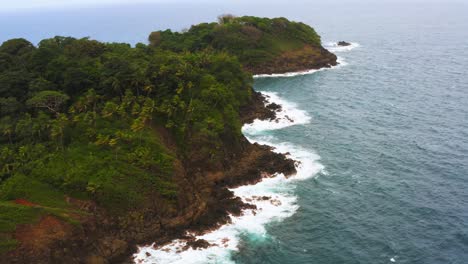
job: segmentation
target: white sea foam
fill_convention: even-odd
[[[303,180],[314,176],[325,168],[318,162],[319,156],[310,151],[288,143],[280,143],[272,136],[262,135],[262,131],[278,129],[293,125],[306,124],[311,120],[305,111],[300,110],[292,103],[284,100],[274,93],[265,93],[268,102],[282,105],[282,111],[277,113],[278,121],[256,121],[249,125],[244,126],[243,131],[249,141],[273,146],[276,153],[289,153],[288,156],[296,161],[297,175],[287,178],[282,174],[277,174],[271,178],[265,178],[260,182],[254,185],[241,186],[232,190],[236,196],[240,197],[243,201],[257,205],[257,210],[246,210],[241,217],[231,217],[232,223],[225,225],[214,231],[195,237],[199,239],[203,239],[214,245],[204,249],[189,249],[184,251],[180,250],[187,244],[182,240],[176,240],[169,244],[159,247],[155,245],[140,247],[138,253],[133,256],[136,263],[169,263],[182,264],[191,263],[195,264],[202,263],[233,263],[230,257],[232,252],[238,250],[241,234],[247,234],[261,240],[268,236],[265,228],[266,224],[282,220],[293,215],[298,208],[294,191],[296,181]]]
[[[244,125],[243,130],[244,134],[249,135],[254,135],[259,134],[267,130],[275,130],[287,127],[292,125],[296,125],[309,123],[311,119],[307,112],[297,108],[296,104],[286,101],[279,97],[276,93],[270,92],[261,92],[266,98],[268,103],[273,103],[277,104],[281,106],[281,111],[276,112],[276,120],[272,121],[268,120],[254,120],[254,122],[250,124]]]
[[[256,78],[281,77],[292,77],[296,76],[312,74],[316,72],[321,71],[329,68],[322,68],[320,69],[313,69],[304,71],[292,72],[283,73],[271,74],[261,74],[255,75],[252,77]]]
[[[312,69],[304,71],[292,72],[273,74],[261,74],[255,75],[252,77],[257,78],[263,78],[286,77],[290,77],[313,74],[317,72],[326,70],[339,68],[339,67],[347,65],[347,64],[342,57],[338,56],[337,62],[339,63],[335,66],[332,66],[329,68]],[[349,46],[340,46],[335,42],[326,42],[323,46],[331,52],[332,52],[336,53],[350,51],[355,48],[360,47],[360,44],[355,42],[351,42]]]
[[[282,220],[293,215],[298,209],[294,192],[295,182],[313,177],[319,173],[327,174],[324,167],[319,161],[320,157],[309,150],[287,143],[281,143],[274,137],[262,132],[280,129],[290,126],[310,123],[311,118],[305,111],[298,109],[294,103],[284,100],[275,93],[269,92],[262,92],[267,98],[267,103],[275,103],[282,106],[281,111],[277,112],[277,120],[271,121],[263,121],[257,120],[243,127],[243,132],[249,141],[272,146],[277,153],[288,153],[289,157],[297,161],[296,165],[297,175],[287,178],[280,173],[271,178],[266,178],[254,185],[248,185],[233,189],[234,194],[245,201],[256,205],[258,210],[248,210],[240,217],[231,217],[232,222],[206,234],[195,237],[199,239],[203,239],[214,245],[204,249],[193,250],[195,249],[182,250],[187,241],[176,240],[166,245],[153,245],[139,248],[139,252],[134,255],[135,263],[156,263],[163,264],[167,263],[182,264],[221,263],[234,263],[231,259],[231,252],[239,250],[240,235],[246,234],[259,240],[264,239],[268,236],[265,227],[268,223]],[[339,64],[331,68],[281,74],[265,75],[258,75],[253,77],[288,77],[309,74],[329,69],[334,69],[348,64],[342,58],[338,57]],[[335,42],[330,42],[324,46],[332,52],[345,52],[360,46],[358,43],[351,43],[352,45],[345,47],[338,46]],[[395,261],[396,256],[390,260]]]

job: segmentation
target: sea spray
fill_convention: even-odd
[[[222,226],[218,229],[196,237],[196,239],[203,239],[209,242],[212,246],[204,249],[192,249],[182,250],[187,242],[183,240],[176,240],[170,243],[159,247],[154,244],[150,246],[140,247],[138,252],[134,256],[135,263],[194,263],[234,263],[231,259],[231,253],[238,250],[241,234],[247,234],[252,235],[260,239],[269,237],[264,226],[270,223],[280,221],[291,216],[297,211],[298,207],[294,190],[296,181],[303,180],[314,176],[324,169],[323,165],[318,162],[319,156],[310,151],[288,143],[280,142],[273,136],[266,136],[262,132],[279,129],[294,125],[308,124],[312,118],[305,112],[299,109],[294,103],[284,100],[276,94],[264,92],[268,104],[273,103],[281,105],[281,110],[277,112],[277,119],[268,121],[255,120],[252,124],[248,124],[243,127],[243,132],[250,142],[273,146],[276,153],[288,153],[287,156],[295,160],[297,173],[291,177],[286,177],[282,174],[277,174],[270,178],[265,178],[257,184],[238,187],[230,190],[245,202],[256,205],[257,210],[246,210],[242,216],[237,217],[231,216],[232,222]]]
[[[272,78],[291,77],[298,76],[307,75],[322,71],[329,69],[333,69],[347,64],[340,57],[339,56],[337,60],[338,64],[336,66],[332,66],[328,68],[312,69],[303,71],[291,72],[284,73],[270,74],[262,74],[254,75],[254,78]]]

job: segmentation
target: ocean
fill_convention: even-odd
[[[73,10],[51,10],[38,13],[31,11],[0,16],[0,41],[13,37],[24,36],[36,43],[42,38],[57,34],[90,37],[105,41],[144,42],[148,31],[165,28],[181,29],[193,23],[215,20],[217,14],[228,13],[267,16],[282,16],[311,24],[322,36],[323,44],[340,58],[340,65],[334,68],[300,74],[256,77],[254,88],[268,96],[269,101],[281,104],[283,109],[277,122],[256,121],[242,129],[248,140],[274,146],[278,152],[287,153],[297,161],[298,174],[288,179],[279,174],[256,185],[234,189],[235,194],[256,204],[259,208],[255,214],[249,210],[240,218],[233,218],[233,223],[208,234],[202,238],[219,245],[208,249],[177,252],[181,242],[177,241],[158,250],[143,246],[135,256],[135,261],[143,263],[305,263],[329,264],[344,263],[441,263],[463,264],[468,262],[468,5],[463,3],[389,3],[381,4],[347,1],[343,3],[315,4],[293,2],[287,5],[278,3],[267,5],[254,4],[204,5],[188,4],[184,6],[169,4]],[[343,49],[332,44],[340,40],[352,42],[352,46]],[[269,200],[257,199],[267,195]]]

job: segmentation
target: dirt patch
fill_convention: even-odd
[[[37,204],[36,204],[24,199],[18,199],[14,200],[14,203],[21,205],[28,206],[28,207],[37,206]]]
[[[65,223],[53,216],[44,216],[37,224],[29,225],[25,225],[18,227],[15,233],[15,237],[20,243],[20,249],[15,251],[20,252],[23,250],[26,250],[30,252],[38,252],[46,250],[52,242],[65,239],[67,235],[71,230],[71,226],[67,223]]]

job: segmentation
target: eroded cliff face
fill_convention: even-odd
[[[278,74],[292,72],[298,72],[335,66],[338,64],[336,55],[330,52],[321,46],[320,47],[308,45],[306,45],[301,49],[285,52],[278,56],[272,61],[265,63],[253,65],[246,65],[245,69],[255,75],[266,74]]]
[[[178,201],[169,202],[155,193],[151,197],[153,204],[142,210],[129,211],[125,216],[115,217],[91,202],[85,202],[71,198],[67,201],[76,208],[87,213],[74,217],[81,224],[73,225],[53,216],[46,216],[33,225],[24,225],[17,229],[15,237],[21,244],[17,249],[9,253],[2,259],[1,263],[114,263],[129,261],[131,254],[135,252],[137,245],[155,242],[160,244],[183,236],[187,230],[202,232],[216,227],[229,221],[229,214],[240,215],[243,209],[252,207],[234,196],[227,188],[256,183],[263,177],[279,172],[289,175],[295,173],[294,161],[271,151],[270,147],[250,143],[242,136],[240,141],[225,139],[222,145],[224,156],[215,163],[205,157],[200,159],[196,150],[192,151],[187,157],[177,159],[174,164],[174,177],[179,187]],[[275,117],[276,106],[265,107],[263,98],[259,93],[253,92],[252,103],[241,109],[241,116],[244,123],[251,122],[256,118],[271,119]],[[167,148],[176,151],[175,141],[164,128],[156,128]],[[192,246],[200,246],[198,242],[194,242]]]

